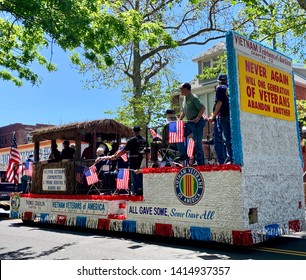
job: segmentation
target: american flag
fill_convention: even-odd
[[[83,179],[84,173],[87,169],[88,171],[88,167],[82,166],[78,166],[76,170],[76,181],[81,184],[83,184]]]
[[[24,163],[25,171],[25,175],[30,176],[28,177],[32,177],[33,169],[33,162],[31,161],[25,161]]]
[[[117,176],[117,180],[116,187],[118,189],[129,189],[129,184],[128,186],[129,180],[129,174],[130,170],[128,169],[119,169]]]
[[[15,133],[14,132],[13,136],[11,149],[9,159],[8,166],[6,172],[6,178],[8,182],[13,183],[17,185],[19,177],[18,170],[21,163],[20,158],[20,156],[17,145]]]
[[[152,138],[156,138],[157,137],[161,139],[163,138],[158,134],[156,133],[154,129],[151,128],[149,129],[151,134]]]
[[[180,120],[181,121],[171,122],[169,124],[169,143],[177,143],[184,142],[184,122]]]
[[[194,140],[192,138],[188,138],[187,147],[187,154],[190,159],[193,155],[195,144],[194,145]]]
[[[124,162],[127,162],[128,160],[127,154],[126,153],[121,156],[121,157]],[[117,152],[118,153],[125,148],[123,147],[125,146],[120,146]]]
[[[98,182],[99,181],[97,171],[97,167],[96,169],[95,165],[93,165],[86,171],[85,172],[86,181],[89,186]]]

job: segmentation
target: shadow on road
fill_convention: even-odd
[[[220,259],[227,260],[244,260],[248,259],[259,260],[306,260],[306,240],[305,236],[295,237],[288,236],[275,238],[252,246],[244,247],[239,247],[228,244],[213,242],[208,242],[155,236],[113,231],[105,231],[74,227],[68,227],[50,224],[40,224],[32,223],[26,224],[21,222],[19,223],[12,223],[10,227],[20,227],[28,226],[35,230],[40,230],[56,232],[64,234],[72,234],[86,236],[93,236],[98,239],[106,237],[129,240],[135,243],[128,249],[136,250],[148,245],[153,245],[190,250],[196,252],[198,258],[205,260],[215,260]],[[26,247],[14,252],[10,252],[6,254],[0,254],[0,259],[29,259],[38,257],[40,256],[31,256],[29,252],[30,248]],[[60,250],[67,246],[72,246],[73,243],[52,248],[47,252],[41,252],[42,256],[54,253],[55,251]],[[0,216],[0,221],[4,218]]]

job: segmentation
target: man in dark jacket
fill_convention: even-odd
[[[133,129],[134,136],[132,138],[128,139],[127,143],[123,149],[114,155],[109,159],[114,160],[119,158],[126,153],[129,152],[130,169],[132,169],[131,176],[131,192],[135,194],[139,193],[137,192],[142,192],[142,174],[135,174],[135,172],[134,171],[139,169],[141,165],[142,159],[143,161],[143,156],[142,152],[146,146],[146,142],[145,140],[140,134],[141,129],[137,126],[136,125]]]
[[[75,151],[74,149],[70,147],[70,142],[67,140],[66,139],[63,143],[64,148],[63,149],[61,153],[61,159],[73,159],[74,157]]]

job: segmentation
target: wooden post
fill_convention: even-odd
[[[95,132],[93,132],[92,135],[92,144],[93,152],[93,156],[95,159],[96,152],[97,146],[96,148],[97,142],[97,136]]]
[[[39,162],[39,152],[40,146],[39,144],[41,143],[37,142],[34,142],[34,162]]]
[[[75,159],[78,160],[76,161],[81,160],[81,136],[82,135],[78,134],[75,139],[76,150]]]

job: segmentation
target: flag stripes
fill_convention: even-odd
[[[8,182],[13,183],[17,185],[19,177],[18,168],[21,163],[20,156],[18,149],[17,144],[15,133],[13,135],[11,150],[10,152],[8,166],[6,172],[6,178]]]
[[[156,130],[153,130],[151,127],[149,130],[153,139],[158,137],[158,138],[162,139],[162,137],[158,134],[154,131]]]
[[[177,143],[184,142],[184,122],[180,120],[181,121],[171,122],[169,124],[169,143]]]
[[[127,162],[128,160],[127,154],[126,153],[121,156],[121,157],[124,162]],[[120,146],[117,152],[115,153],[118,153],[125,148],[123,147],[125,146]]]
[[[85,183],[83,181],[84,174],[85,172],[88,168],[89,167],[82,166],[78,166],[76,172],[76,181],[81,184]]]
[[[86,171],[85,170],[86,181],[88,185],[91,185],[97,183],[99,181],[96,167],[97,166],[93,165]]]
[[[119,169],[117,176],[117,180],[116,187],[118,189],[129,189],[129,176],[130,170],[128,169]]]
[[[193,139],[192,138],[188,138],[187,149],[187,154],[190,159],[193,155],[195,144]]]
[[[25,175],[31,177],[32,177],[33,171],[33,162],[31,161],[26,161],[25,163],[24,161],[25,171]]]

